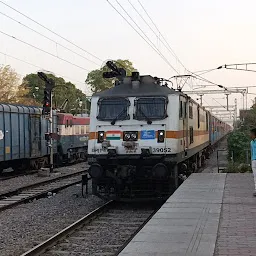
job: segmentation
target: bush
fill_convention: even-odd
[[[247,159],[247,148],[249,151],[250,147],[250,141],[249,136],[245,133],[241,131],[237,130],[236,130],[229,134],[229,135],[227,139],[228,145],[229,157],[231,157],[233,153],[233,161],[239,163],[246,163]],[[248,157],[250,157],[249,154]]]
[[[242,163],[243,164],[235,162],[234,163],[230,162],[229,163],[227,167],[224,171],[221,172],[224,173],[241,173],[252,172],[250,165]]]

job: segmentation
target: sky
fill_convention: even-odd
[[[255,13],[256,7],[256,0],[250,0],[143,0],[114,0],[0,0],[0,65],[10,65],[22,76],[42,70],[48,70],[74,84],[88,94],[88,90],[84,82],[89,71],[99,68],[109,59],[129,59],[141,75],[149,75],[167,78],[184,74],[186,70],[195,71],[213,69],[225,64],[256,62],[256,37],[255,33],[256,25]],[[227,87],[241,86],[239,87],[255,86],[256,73],[222,69],[203,74],[204,78]],[[204,105],[225,105],[226,101],[223,94],[203,95]],[[7,4],[70,41],[81,48],[78,48],[64,40],[1,3],[1,1]],[[143,40],[112,7],[110,3],[125,17],[136,30],[144,36],[141,30],[145,33],[148,39]],[[231,105],[236,97],[239,109],[243,107],[241,94],[231,94],[228,99]],[[196,81],[192,79],[183,89],[188,90],[194,89],[205,82]],[[7,15],[49,38],[47,39],[5,16]],[[140,2],[145,9],[160,31],[156,29],[142,8]],[[252,106],[252,101],[256,95],[250,94],[248,98],[248,107]],[[155,32],[154,34],[149,27],[138,14],[139,12]],[[256,94],[256,87],[251,87],[248,92]],[[122,8],[123,7],[138,26],[133,23]],[[11,57],[17,58],[36,66],[34,66],[17,60]],[[144,41],[150,39],[152,48]],[[31,45],[27,45],[11,37],[19,39]],[[204,89],[218,89],[218,87],[211,86]],[[69,48],[74,52],[69,51],[61,46]],[[250,67],[256,70],[256,64]],[[133,9],[132,4],[137,11]]]

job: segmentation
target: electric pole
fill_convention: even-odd
[[[53,137],[52,139],[53,131],[53,118],[52,101],[53,95],[52,91],[54,87],[55,84],[53,79],[47,77],[45,73],[41,72],[38,72],[38,76],[45,82],[44,96],[43,105],[42,115],[47,119],[49,120],[50,126],[50,130],[49,132],[45,134],[45,138],[48,143],[48,146],[50,150],[50,172],[54,171],[53,170]]]

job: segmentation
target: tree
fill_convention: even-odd
[[[20,79],[18,74],[9,66],[3,66],[1,67],[0,68],[0,89],[1,93],[0,94],[0,100],[1,102],[5,102],[7,103],[13,100],[14,100],[16,94],[19,86],[19,81]]]
[[[87,100],[86,96],[81,90],[77,89],[75,85],[70,82],[66,82],[63,78],[55,76],[51,74],[46,75],[55,81],[55,86],[53,90],[53,108],[59,109],[66,99],[69,99],[66,107],[65,112],[73,113],[74,114],[81,113],[83,108],[84,111]],[[39,78],[37,74],[30,74],[23,77],[23,82],[26,83],[29,89],[29,96],[34,98],[38,102],[42,103],[43,101],[45,84],[44,81]],[[81,110],[80,104],[80,100],[83,105]]]
[[[13,69],[12,69],[9,65],[0,67],[0,102],[9,103],[22,104],[31,105],[35,105],[36,103],[34,99],[29,97],[28,92],[29,94],[29,90],[24,83],[20,84],[20,77],[14,69]]]
[[[114,79],[104,79],[103,76],[103,72],[109,71],[108,67],[106,65],[102,67],[102,68],[94,70],[89,73],[88,73],[85,83],[86,81],[86,84],[90,85],[92,92],[99,92],[104,90],[113,87],[113,85]],[[134,71],[136,71],[136,70],[133,66],[132,62],[131,62],[128,60],[122,60],[118,59],[115,63],[119,68],[123,68],[125,69],[128,76]]]

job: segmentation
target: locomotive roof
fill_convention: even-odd
[[[92,96],[107,97],[129,97],[136,96],[134,97],[141,96],[165,96],[169,94],[179,94],[179,92],[175,91],[175,90],[168,87],[159,85],[157,84],[155,79],[151,76],[141,76],[140,78],[140,82],[137,88],[134,88],[132,84],[131,77],[125,77],[123,82],[120,84],[110,89],[105,90],[101,92],[96,93]]]

